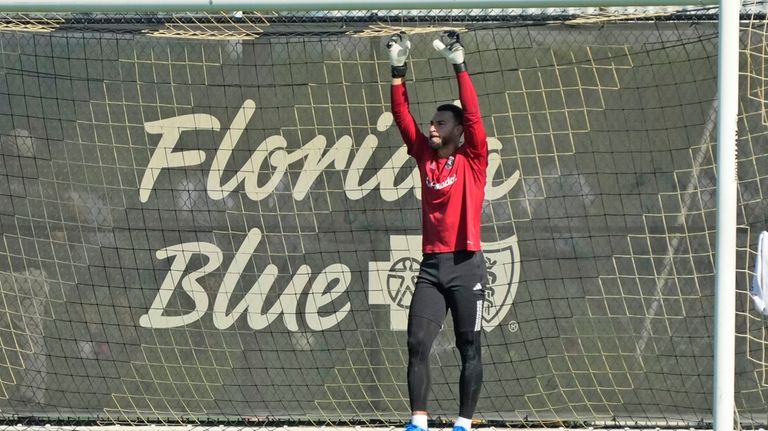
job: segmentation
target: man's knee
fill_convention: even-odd
[[[480,360],[481,344],[481,331],[457,331],[456,336],[456,346],[460,353],[463,360],[465,361]]]
[[[428,319],[419,317],[410,319],[407,342],[409,352],[409,356],[424,359],[428,357],[433,343],[440,329],[440,326]]]

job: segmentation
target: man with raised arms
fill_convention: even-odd
[[[449,310],[453,319],[455,339],[462,363],[459,385],[459,413],[453,431],[469,431],[482,383],[481,342],[481,326],[486,277],[486,265],[481,249],[481,210],[485,192],[488,155],[487,137],[479,110],[478,99],[464,60],[464,49],[456,32],[446,33],[448,45],[437,39],[432,45],[453,66],[458,83],[461,108],[453,104],[439,105],[431,120],[427,136],[420,130],[410,111],[405,82],[407,59],[411,44],[404,32],[394,35],[387,44],[392,73],[391,94],[392,112],[409,154],[417,161],[422,187],[422,238],[423,258],[409,310],[407,335],[408,357],[407,379],[412,417],[405,431],[425,431],[428,425],[427,400],[430,387],[429,354]]]

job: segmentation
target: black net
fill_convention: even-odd
[[[430,46],[443,30],[460,30],[489,137],[490,157],[482,233],[491,286],[483,314],[485,380],[476,418],[489,424],[560,424],[694,426],[711,421],[714,273],[717,9],[642,9],[634,10],[460,11],[173,14],[3,14],[0,23],[0,349],[0,413],[10,423],[93,421],[100,423],[278,423],[398,425],[408,417],[405,318],[420,257],[420,179],[391,120],[389,64],[383,44],[394,31],[408,31],[413,42],[408,83],[415,118],[426,126],[436,105],[458,98],[453,70]],[[764,4],[743,7],[739,129],[739,225],[736,405],[742,427],[767,424],[768,372],[766,319],[752,307],[749,292],[759,231],[766,228],[768,174]],[[449,318],[433,349],[430,409],[434,419],[453,419],[457,412],[459,362]]]

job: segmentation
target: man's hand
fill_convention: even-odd
[[[447,46],[442,40],[438,39],[433,41],[433,47],[454,66],[454,71],[459,72],[467,69],[464,60],[464,48],[460,41],[460,38],[458,33],[454,31],[443,33],[443,37],[446,38]]]
[[[388,50],[391,65],[392,77],[395,78],[402,78],[406,75],[407,69],[407,58],[411,47],[411,43],[406,33],[403,31],[392,36],[386,45]]]

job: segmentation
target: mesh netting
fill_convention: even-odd
[[[485,380],[476,418],[489,424],[702,425],[711,421],[714,248],[717,10],[696,8],[497,11],[380,11],[214,14],[0,14],[0,307],[0,413],[8,422],[96,421],[100,423],[223,423],[398,424],[407,418],[405,317],[420,257],[420,181],[391,118],[389,65],[383,45],[393,31],[409,31],[413,41],[408,83],[415,118],[426,126],[436,105],[458,98],[453,70],[432,50],[431,41],[446,30],[461,30],[491,147],[482,232],[491,288],[483,315]],[[758,233],[766,227],[767,143],[764,3],[745,4],[741,27],[742,54],[739,129],[739,224],[736,404],[741,427],[767,425],[768,369],[766,319],[752,308],[748,294]],[[449,320],[434,346],[430,409],[434,419],[452,419],[457,410],[458,357]]]

